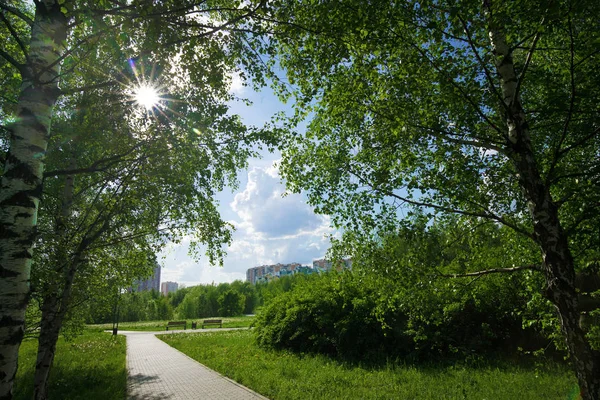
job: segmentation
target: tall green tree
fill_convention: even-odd
[[[65,177],[117,168],[122,173],[107,186],[110,190],[99,193],[104,205],[111,202],[109,192],[117,187],[124,187],[136,182],[140,194],[144,177],[142,168],[150,153],[162,159],[156,166],[164,180],[171,163],[182,168],[195,164],[195,171],[202,170],[201,174],[190,173],[186,178],[173,177],[173,185],[193,185],[179,195],[203,200],[203,212],[190,211],[200,236],[215,244],[223,239],[224,227],[215,211],[212,194],[228,180],[235,178],[233,171],[243,165],[249,146],[256,138],[232,117],[214,118],[226,114],[226,101],[233,97],[227,92],[231,74],[243,65],[246,74],[255,74],[262,64],[252,62],[255,53],[246,50],[255,39],[248,32],[253,30],[253,17],[263,2],[218,1],[212,2],[139,0],[125,3],[106,1],[36,0],[31,8],[19,1],[0,2],[0,28],[7,39],[0,48],[2,82],[9,84],[2,99],[2,145],[7,151],[0,186],[0,382],[0,399],[11,398],[12,383],[16,372],[18,348],[23,335],[23,320],[28,297],[33,245],[36,241],[39,204],[42,195],[47,151],[51,138],[61,136],[65,140],[54,149],[76,163],[52,176]],[[116,130],[107,129],[120,141],[132,130],[138,143],[99,158],[88,158],[86,151],[66,152],[77,143],[64,131],[58,132],[50,126],[55,118],[73,112],[72,102],[64,100],[75,94],[93,92],[120,105],[131,105],[132,86],[147,82],[155,85],[156,71],[176,76],[183,89],[171,99],[172,115],[155,109],[154,116],[160,127],[152,126],[152,121],[128,119],[128,129],[123,132],[123,114],[111,119]],[[96,207],[89,216],[114,215],[108,208]],[[108,111],[90,104],[88,111],[97,117]],[[93,236],[99,237],[108,230],[105,223],[95,227]],[[223,152],[237,156],[217,161],[219,168],[210,163]],[[126,198],[116,196],[112,205],[131,206]],[[184,219],[183,214],[175,210],[170,215],[175,222]],[[204,156],[186,150],[186,146],[203,149]],[[163,147],[144,147],[151,142]],[[121,235],[132,233],[122,227]],[[165,137],[158,136],[167,131],[173,132]],[[263,77],[257,76],[256,83],[260,84]]]
[[[536,265],[507,265],[504,270],[533,269],[545,275],[544,295],[555,307],[584,399],[600,399],[600,360],[578,323],[580,314],[575,283],[576,271],[598,261],[598,233],[600,192],[600,114],[598,109],[600,78],[595,71],[600,59],[600,4],[596,1],[471,1],[326,1],[293,0],[271,2],[273,19],[286,22],[274,27],[273,40],[293,91],[297,111],[288,128],[310,115],[306,135],[288,134],[284,140],[282,170],[291,191],[307,190],[310,201],[319,211],[333,215],[337,225],[365,232],[392,228],[411,206],[435,213],[458,213],[477,222],[483,218],[509,227],[538,246]]]

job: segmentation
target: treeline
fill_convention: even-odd
[[[264,305],[281,293],[288,292],[298,283],[307,280],[304,275],[286,276],[271,282],[254,285],[248,282],[237,281],[215,285],[201,285],[182,288],[163,297],[157,290],[125,293],[108,298],[100,299],[89,304],[89,315],[86,322],[92,324],[113,322],[118,314],[119,321],[128,322],[175,319],[190,319],[212,317],[222,317],[237,316],[245,314],[254,314],[260,306]]]

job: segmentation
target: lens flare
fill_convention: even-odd
[[[137,104],[143,107],[147,110],[151,110],[159,104],[160,98],[157,88],[150,85],[143,84],[134,89],[134,99]]]

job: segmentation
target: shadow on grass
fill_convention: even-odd
[[[332,354],[313,352],[299,352],[291,350],[267,348],[262,347],[263,350],[284,354],[289,353],[301,358],[308,357],[322,357],[336,363],[346,369],[360,368],[369,371],[376,371],[385,370],[397,367],[407,368],[413,368],[427,375],[437,375],[442,370],[451,370],[456,368],[478,370],[495,370],[503,372],[514,371],[555,372],[559,370],[569,370],[571,366],[570,362],[565,359],[565,353],[558,351],[548,352],[548,354],[536,356],[530,353],[525,353],[514,351],[500,351],[476,353],[476,352],[467,353],[422,354],[417,357],[411,354],[390,356],[382,351],[376,351],[363,353],[359,356],[347,357]]]
[[[83,400],[98,399],[124,399],[126,398],[124,377],[119,376],[115,381],[115,373],[106,369],[96,369],[84,370],[76,368],[67,368],[60,366],[53,368],[49,381],[48,394],[49,399],[79,399]],[[14,400],[31,399],[33,395],[33,369],[31,372],[24,376],[17,386]]]
[[[114,338],[102,333],[88,332],[76,338],[71,342],[66,342],[61,338],[57,345],[56,357],[50,373],[48,387],[48,396],[49,400],[58,399],[76,399],[89,400],[98,399],[109,400],[126,398],[127,378],[127,373],[125,365],[125,338]],[[14,400],[31,399],[33,395],[33,380],[37,348],[37,341],[33,340],[23,341],[19,354],[19,369],[16,382]]]

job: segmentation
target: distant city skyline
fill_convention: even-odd
[[[250,268],[246,271],[246,281],[255,284],[261,282],[267,282],[274,279],[295,274],[308,274],[325,272],[334,268],[340,271],[343,269],[352,269],[352,259],[345,259],[334,262],[324,259],[316,259],[318,260],[313,260],[312,265],[303,265],[299,263],[291,263],[285,264],[279,263],[271,265],[263,265]]]

